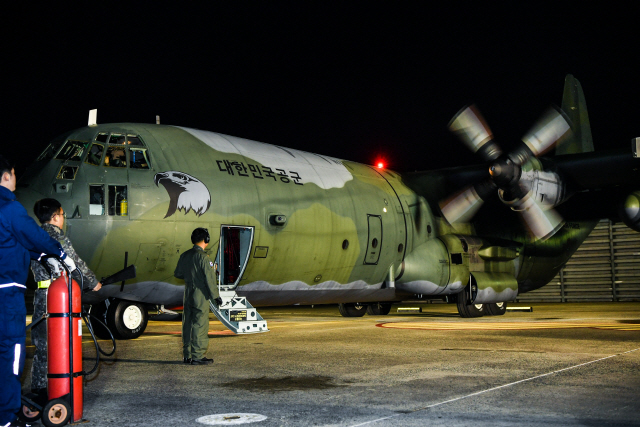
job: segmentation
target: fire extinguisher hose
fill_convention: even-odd
[[[115,338],[109,328],[100,319],[84,310],[83,307],[82,316],[86,326],[90,333],[94,342],[96,349],[96,361],[94,366],[89,372],[83,371],[82,374],[83,376],[87,376],[91,374],[96,371],[99,365],[100,359],[100,353],[107,357],[113,355],[116,350],[116,342]],[[112,351],[108,353],[103,350],[98,343],[94,332],[91,323],[92,320],[100,323],[108,332],[111,338],[113,347]],[[84,277],[79,270],[81,278],[81,290],[83,287],[83,283]],[[89,315],[91,317],[91,321],[88,320]]]

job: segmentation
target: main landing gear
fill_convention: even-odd
[[[340,314],[344,317],[362,317],[366,313],[370,315],[388,315],[391,309],[392,303],[371,303],[367,304],[355,303],[341,303],[338,305]]]
[[[459,313],[461,317],[466,318],[481,317],[484,315],[502,315],[506,312],[507,304],[506,302],[479,304],[470,303],[468,293],[464,290],[456,295],[456,302]]]

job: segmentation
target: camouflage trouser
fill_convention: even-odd
[[[31,369],[31,390],[47,388],[47,334],[46,319],[31,329],[31,341],[35,348],[35,352]],[[40,319],[46,312],[46,305],[47,289],[36,289],[34,299],[34,311],[32,321],[34,322]]]
[[[201,359],[205,356],[208,348],[209,312],[209,301],[205,296],[201,290],[189,284],[186,284],[183,303],[183,322],[182,329],[183,351],[183,358]]]

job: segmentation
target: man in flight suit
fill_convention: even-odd
[[[34,207],[34,213],[40,222],[43,230],[47,232],[49,236],[61,244],[68,257],[72,258],[76,264],[77,268],[72,274],[73,279],[86,289],[99,290],[102,285],[83,260],[76,253],[69,238],[65,236],[63,230],[65,219],[65,214],[61,204],[55,199],[48,198],[37,201]],[[46,323],[43,322],[31,329],[31,342],[36,347],[31,370],[31,391],[37,394],[40,399],[47,399],[47,332]],[[54,268],[48,269],[36,260],[32,260],[30,265],[39,288],[35,291],[33,320],[37,322],[46,312],[46,305],[47,291],[50,284],[61,275],[60,271]]]
[[[14,168],[4,157],[0,156],[0,427],[25,425],[17,419],[17,414],[21,409],[21,376],[25,359],[26,324],[25,285],[27,278],[30,258],[37,258],[45,254],[56,254],[68,265],[70,270],[75,270],[75,264],[66,254],[59,243],[40,228],[16,199],[13,193],[16,187],[16,177]]]
[[[192,232],[191,239],[194,246],[181,255],[174,273],[174,277],[185,280],[185,288],[183,304],[183,324],[182,329],[183,351],[183,362],[194,365],[212,364],[214,359],[205,358],[208,347],[209,311],[209,300],[215,300],[219,297],[214,264],[204,251],[210,240],[210,236],[206,228],[197,228]]]

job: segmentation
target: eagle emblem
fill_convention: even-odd
[[[209,209],[211,202],[211,197],[208,188],[198,179],[188,174],[177,171],[167,171],[158,173],[154,177],[154,182],[157,187],[160,183],[167,190],[170,200],[169,207],[164,218],[171,216],[178,210],[184,210],[185,215],[192,209],[197,216],[203,215]]]

